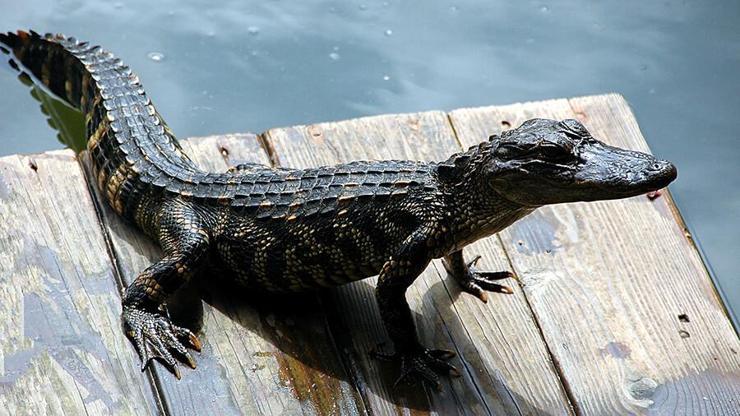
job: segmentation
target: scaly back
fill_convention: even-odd
[[[298,215],[330,214],[346,203],[359,199],[379,201],[406,194],[411,188],[430,187],[427,176],[432,165],[419,162],[386,161],[369,163],[357,162],[341,165],[302,170],[272,170],[268,168],[236,173],[210,173],[200,170],[184,153],[175,137],[146,95],[136,75],[110,52],[64,36],[20,31],[16,33],[0,34],[0,42],[8,47],[14,58],[55,94],[85,115],[87,134],[87,148],[91,154],[97,185],[116,212],[129,220],[140,223],[144,201],[150,206],[165,197],[176,196],[200,200],[210,205],[229,205],[238,210],[250,211],[259,218],[292,218]],[[312,189],[312,198],[305,198],[301,195]]]

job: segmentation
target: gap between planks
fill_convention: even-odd
[[[197,355],[198,368],[194,371],[185,368],[179,381],[157,363],[150,367],[162,402],[168,414],[190,414],[195,408],[204,413],[227,414],[326,414],[332,409],[349,414],[360,414],[368,412],[355,395],[353,388],[334,376],[342,365],[337,360],[340,356],[332,344],[322,315],[312,312],[303,317],[295,317],[295,324],[286,323],[280,312],[265,311],[264,305],[236,304],[217,290],[199,287],[198,300],[191,307],[202,306],[203,331],[200,335],[204,345],[203,354]],[[96,189],[92,187],[91,192],[103,219],[102,223],[111,239],[112,252],[125,285],[161,254],[161,250],[139,231],[128,225],[115,215]],[[241,162],[269,163],[252,134],[235,134],[182,140],[182,144],[187,154],[201,167],[209,171],[224,171],[228,166]],[[290,339],[314,339],[298,360],[291,350]],[[326,374],[311,368],[311,363],[319,363]],[[89,162],[81,161],[87,175],[91,176]],[[170,300],[170,312],[177,301]],[[279,377],[280,383],[272,383]]]
[[[528,294],[523,290],[523,297],[531,314],[533,322],[556,374],[558,380],[567,398],[568,404],[575,415],[579,416],[582,414],[558,359],[554,354],[545,336],[540,319],[533,308]],[[490,238],[495,238],[501,246],[510,270],[515,270],[513,261],[508,250],[499,232]],[[463,143],[452,119],[451,112],[447,112],[446,115],[447,120],[453,132],[455,139],[462,150],[467,148]],[[522,284],[517,275],[516,281],[521,290]]]
[[[557,358],[553,353],[544,335],[543,329],[538,316],[533,309],[528,295],[523,291],[523,297],[529,310],[530,310],[534,324],[547,353],[552,364],[558,379],[566,396],[572,412],[579,416],[581,414],[566,377]],[[459,146],[463,151],[466,147],[461,140],[451,116],[451,112],[447,112],[446,117],[455,138]],[[514,270],[514,265],[510,255],[499,233],[491,238],[495,238],[503,249],[506,260],[510,270]],[[517,275],[516,281],[520,288],[522,287]]]
[[[574,395],[567,376],[564,372],[557,355],[553,352],[546,336],[539,314],[532,305],[532,301],[528,292],[524,290],[524,297],[533,320],[537,327],[537,331],[547,351],[549,358],[554,365],[562,388],[567,393],[569,405],[573,407],[578,414],[586,413],[579,408],[579,401]],[[364,381],[356,378],[362,372],[354,368],[357,364],[353,359],[341,350],[334,339],[331,339],[336,351],[339,351],[341,360],[346,372],[353,377],[352,384],[361,396],[361,400],[365,403],[365,410],[371,412],[373,407],[366,395]],[[269,131],[259,135],[257,139],[262,149],[266,154],[271,164],[275,165],[280,163],[280,156],[269,137]],[[665,195],[671,212],[676,222],[685,230],[685,225],[677,209],[668,195]],[[330,329],[329,334],[333,338],[335,331],[344,332],[339,327],[342,323],[331,314],[327,314]],[[446,113],[447,122],[454,135],[460,149],[465,148],[454,123],[450,117],[452,113]],[[510,267],[515,268],[510,252],[500,233],[496,238],[502,246],[507,261]],[[112,254],[111,259],[117,272],[117,279],[123,279],[118,273],[123,273],[117,262],[116,256]],[[573,100],[567,100],[571,111],[577,116],[579,112],[572,106]],[[157,397],[164,402],[166,407],[167,398],[160,390]],[[724,307],[719,297],[716,287],[712,286],[717,301]],[[160,388],[158,376],[152,376],[156,381],[156,386]],[[689,239],[693,249],[698,251],[692,239]],[[100,217],[101,226],[105,229],[104,220]],[[228,155],[224,155],[220,148],[221,155],[228,161]],[[106,233],[106,240],[111,237]],[[119,286],[122,286],[122,282],[118,281]],[[102,208],[95,206],[98,210]]]
[[[682,224],[669,214],[671,201],[663,198],[650,202],[642,196],[625,200],[557,205],[542,208],[498,234],[523,285],[552,355],[556,359],[578,411],[583,414],[616,414],[666,411],[670,406],[693,406],[698,395],[700,408],[708,414],[737,404],[735,397],[740,389],[737,352],[738,340],[694,245],[686,241]],[[451,114],[459,138],[468,145],[479,141],[482,133],[497,133],[532,117],[563,118],[580,118],[595,136],[618,146],[646,151],[647,147],[629,107],[621,96],[611,94],[496,107],[454,110]],[[692,316],[692,324],[682,329],[687,336],[678,337],[676,315],[687,310]],[[557,243],[552,254],[545,250],[553,243]],[[692,330],[691,339],[684,329]],[[504,128],[498,123],[508,120]]]
[[[100,227],[106,249],[106,253],[111,263],[113,277],[121,299],[122,299],[127,285],[124,283],[123,272],[115,254],[112,237],[109,230],[105,225],[102,202],[96,197],[95,182],[91,181],[85,163],[89,163],[84,159],[89,158],[89,153],[85,152],[74,155],[76,160],[92,202],[99,227]],[[145,371],[152,393],[156,405],[160,414],[169,416],[171,414],[168,407],[159,382],[159,379],[150,365]]]
[[[418,404],[436,412],[467,412],[466,406],[477,405],[480,412],[499,414],[550,412],[556,414],[568,414],[571,410],[566,397],[559,395],[563,387],[554,375],[549,357],[543,352],[541,335],[532,330],[531,310],[520,302],[521,290],[511,297],[492,297],[485,309],[478,299],[460,294],[459,289],[447,279],[445,270],[435,261],[406,293],[414,311],[424,310],[416,319],[422,341],[431,346],[456,349],[465,364],[468,378],[461,383],[445,380],[444,385],[451,393],[443,397],[427,390]],[[369,117],[351,120],[268,130],[261,142],[269,144],[278,161],[286,166],[301,167],[338,163],[356,159],[393,159],[442,160],[461,150],[453,135],[446,115],[441,111]],[[346,334],[348,349],[359,355],[358,360],[371,389],[371,408],[383,413],[402,411],[393,407],[389,392],[393,380],[386,380],[392,370],[380,371],[378,362],[369,362],[363,353],[385,337],[370,288],[374,277],[330,291],[329,301],[342,306],[344,314],[336,314],[330,318],[355,329],[352,333]],[[485,252],[483,267],[505,268],[501,259],[505,258],[494,239],[487,239],[472,247]],[[496,322],[484,321],[495,313],[497,304],[513,316],[501,314]],[[513,350],[509,344],[510,338],[524,344]],[[522,396],[515,397],[507,384],[513,385]],[[526,350],[524,361],[511,356]],[[439,328],[445,331],[441,338],[433,336]],[[438,283],[444,292],[435,294]],[[478,331],[474,337],[469,330],[474,328]],[[524,364],[533,358],[537,364]],[[451,311],[443,317],[445,308]],[[456,396],[466,397],[461,402]],[[487,347],[495,351],[492,356]],[[538,410],[537,405],[546,407]]]

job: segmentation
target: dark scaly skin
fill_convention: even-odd
[[[402,379],[418,377],[439,386],[438,375],[457,372],[447,361],[453,354],[447,351],[427,349],[419,343],[404,292],[434,258],[444,258],[447,269],[464,290],[486,302],[488,292],[512,293],[496,281],[513,276],[510,272],[479,272],[463,260],[462,250],[466,245],[497,232],[544,204],[623,198],[662,188],[676,177],[675,167],[650,155],[611,147],[593,138],[579,122],[535,119],[440,162],[388,161],[357,162],[307,169],[276,169],[257,164],[240,165],[224,173],[202,172],[182,151],[176,139],[147,98],[135,74],[109,53],[61,35],[0,34],[0,43],[50,90],[85,114],[90,152],[97,184],[114,210],[161,244],[165,256],[142,272],[127,289],[123,301],[123,319],[142,357],[142,369],[153,358],[160,358],[179,376],[172,350],[183,356],[193,368],[195,364],[181,340],[198,350],[200,345],[194,334],[169,322],[163,303],[210,258],[223,262],[239,282],[252,289],[275,292],[298,291],[339,285],[379,274],[376,296],[385,326],[396,350],[394,354],[377,356],[401,359]]]

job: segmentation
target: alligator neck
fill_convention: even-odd
[[[450,226],[455,249],[458,249],[477,240],[491,235],[503,229],[517,220],[532,212],[537,207],[528,207],[509,200],[498,193],[487,181],[486,167],[491,164],[491,144],[487,141],[474,146],[463,152],[455,154],[445,161],[437,164],[437,172],[446,195],[450,214],[448,222]]]

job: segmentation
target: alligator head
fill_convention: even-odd
[[[677,177],[677,171],[673,163],[658,159],[649,154],[613,147],[594,138],[579,121],[571,119],[560,121],[541,119],[533,119],[527,121],[517,128],[490,138],[490,156],[486,162],[487,183],[499,195],[515,203],[527,206],[538,206],[557,203],[614,199],[634,196],[665,187]]]

